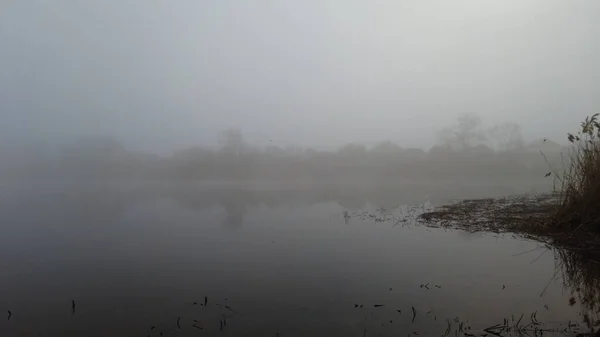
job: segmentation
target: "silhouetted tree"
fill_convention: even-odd
[[[520,126],[515,123],[505,123],[496,125],[489,129],[488,133],[496,150],[507,151],[522,149],[524,146],[524,142],[523,137]]]
[[[438,136],[443,142],[452,147],[462,150],[468,149],[486,140],[485,136],[480,129],[482,124],[481,119],[478,115],[469,113],[458,116],[457,123],[452,127],[443,129],[439,132]]]
[[[242,133],[239,129],[229,129],[222,131],[220,142],[222,147],[221,150],[222,152],[230,154],[241,154],[245,149],[245,143],[243,138]]]

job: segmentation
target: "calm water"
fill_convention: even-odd
[[[468,320],[472,329],[482,329],[523,313],[527,320],[536,309],[538,320],[553,325],[582,320],[578,304],[569,306],[570,293],[559,280],[551,281],[556,272],[553,252],[537,248],[538,244],[509,237],[432,229],[392,220],[378,222],[369,217],[344,220],[345,209],[351,214],[374,213],[380,218],[401,217],[407,205],[436,204],[457,198],[510,194],[522,191],[491,186],[431,187],[412,185],[378,187],[288,186],[261,184],[153,184],[135,185],[90,183],[80,184],[4,185],[0,194],[0,312],[12,311],[11,319],[0,318],[0,336],[160,336],[273,336],[364,336],[404,336],[415,331],[421,336],[444,334],[448,319]],[[411,306],[418,311],[413,324]],[[208,306],[203,308],[204,296],[208,296]],[[70,301],[77,303],[74,315]]]

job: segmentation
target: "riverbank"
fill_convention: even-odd
[[[579,226],[572,230],[567,230],[554,224],[554,217],[561,205],[559,196],[555,194],[540,194],[509,197],[465,200],[435,208],[434,210],[421,214],[417,219],[422,223],[430,227],[453,228],[473,232],[511,233],[520,236],[536,240],[554,247],[576,251],[595,260],[600,262],[600,235],[587,229],[583,226]]]

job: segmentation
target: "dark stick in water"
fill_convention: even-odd
[[[413,315],[412,322],[413,324],[414,322],[415,321],[417,312],[415,308],[413,306],[412,308]]]
[[[9,309],[8,311],[8,316],[7,320],[11,320],[10,319],[12,315],[12,313]]]
[[[207,296],[206,295],[204,298],[204,305],[206,308],[208,300]]]
[[[76,301],[72,300],[72,315],[74,315],[75,311],[75,302]]]
[[[177,320],[177,326],[179,330],[181,329],[180,324],[180,317],[178,317]]]

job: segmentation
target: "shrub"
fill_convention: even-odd
[[[600,125],[598,121],[599,114],[595,114],[581,123],[581,129],[575,134],[568,134],[568,140],[572,145],[569,155],[569,163],[562,177],[558,177],[561,188],[559,196],[560,204],[556,215],[555,224],[566,229],[575,230],[584,229],[600,232]]]

